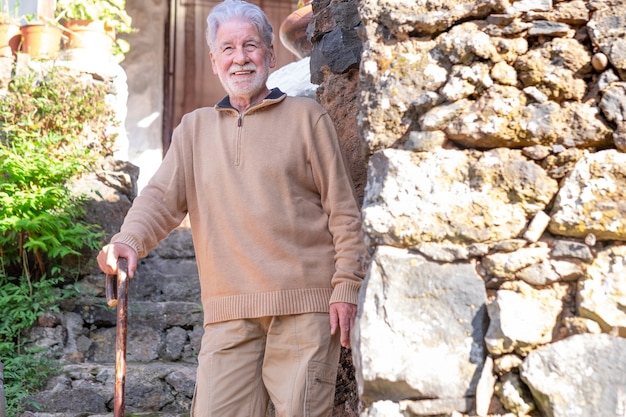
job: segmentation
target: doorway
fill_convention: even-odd
[[[218,78],[212,73],[208,47],[205,40],[206,18],[211,9],[221,1],[217,0],[170,0],[170,12],[165,42],[166,54],[164,97],[163,140],[163,153],[166,153],[170,143],[173,130],[179,123],[183,115],[199,107],[212,106],[221,100],[226,94]],[[278,33],[281,24],[297,7],[296,0],[247,0],[257,5],[266,13],[274,30],[274,46],[277,62],[276,69],[298,59],[281,44]]]

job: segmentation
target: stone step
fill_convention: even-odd
[[[142,301],[128,300],[128,325],[130,330],[133,326],[141,325],[148,326],[160,330],[164,330],[176,326],[186,328],[191,328],[202,323],[203,316],[202,307],[199,302],[167,301]],[[77,302],[73,309],[74,313],[79,314],[85,324],[90,325],[96,325],[100,327],[110,327],[116,325],[117,315],[117,310],[101,303],[96,303],[86,300],[82,302]]]
[[[127,356],[129,361],[147,362],[157,360],[180,361],[194,362],[200,348],[200,344],[203,332],[203,316],[201,306],[194,303],[172,302],[131,302],[128,307]],[[106,311],[110,326],[103,326],[105,319],[104,315],[93,314],[100,320],[94,320],[94,323],[99,322],[99,326],[85,334],[88,339],[83,342],[92,344],[87,352],[89,361],[100,362],[106,362],[115,357],[115,343],[116,337],[115,312]],[[98,306],[86,306],[82,308],[87,312],[98,309]],[[87,324],[92,320],[84,320]]]
[[[61,374],[49,380],[45,388],[32,398],[39,405],[38,409],[30,408],[33,417],[80,416],[108,416],[114,406],[115,364],[82,363],[65,365]],[[188,415],[195,386],[195,364],[155,362],[149,363],[138,363],[128,362],[127,367],[126,381],[124,386],[125,412],[135,415],[154,416],[177,416]]]
[[[128,304],[127,357],[129,361],[143,362],[158,361],[180,361],[190,363],[195,363],[203,331],[203,315],[201,305],[197,303],[183,302],[163,302],[133,301]],[[40,320],[40,324],[30,329],[29,339],[35,341],[33,345],[39,347],[53,357],[69,362],[112,362],[115,358],[116,328],[116,309],[106,306],[102,300],[96,303],[87,298],[75,302],[72,309],[61,313],[46,320]]]
[[[195,260],[181,259],[148,258],[139,262],[138,268],[134,276],[129,282],[129,300],[142,301],[177,301],[200,302],[200,288]],[[80,281],[79,287],[84,295],[99,298],[102,302],[105,298],[105,274],[89,274]]]
[[[200,302],[200,288],[198,274],[183,273],[175,274],[170,274],[162,272],[164,268],[155,268],[154,270],[147,272],[145,267],[140,265],[134,278],[130,280],[129,293],[129,299],[143,301],[175,301]]]
[[[197,265],[194,255],[190,229],[180,228],[174,230],[160,245],[145,258],[140,259],[134,277],[129,283],[129,300],[144,301],[175,301],[200,302],[200,290]],[[104,274],[96,272],[87,275],[82,279],[79,286],[86,295],[101,298],[105,298],[105,278]]]

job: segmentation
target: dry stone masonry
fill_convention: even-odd
[[[626,4],[620,0],[458,0],[454,1],[360,0],[357,4],[363,27],[358,122],[369,159],[363,206],[364,228],[373,259],[361,297],[353,354],[364,417],[492,415],[575,417],[626,415],[626,226]]]

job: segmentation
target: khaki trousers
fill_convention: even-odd
[[[190,417],[265,417],[270,397],[274,405],[276,417],[331,417],[334,400],[336,377],[340,353],[339,335],[331,336],[328,313],[310,313],[306,314],[229,321],[207,325],[202,339],[198,362],[197,380]]]

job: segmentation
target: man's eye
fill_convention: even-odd
[[[257,47],[257,45],[253,43],[250,43],[245,45],[245,48],[249,51],[255,50]]]

